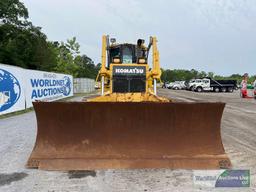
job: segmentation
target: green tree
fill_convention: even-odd
[[[201,78],[207,77],[207,73],[205,71],[201,71],[200,73],[199,71],[198,77]]]
[[[1,0],[0,3],[0,21],[1,19],[4,24],[9,24],[17,26],[23,25],[27,25],[28,11],[24,4],[18,0]]]
[[[95,66],[93,61],[87,55],[80,55],[80,46],[75,37],[67,40],[67,42],[51,42],[47,40],[47,36],[41,32],[41,28],[35,26],[30,22],[28,20],[29,16],[28,11],[24,4],[18,0],[1,0],[0,3],[0,63],[5,63],[11,65],[19,66],[25,68],[48,71],[53,71],[63,73],[71,74],[75,77],[83,77],[96,78],[100,66]]]
[[[0,0],[0,20],[2,21],[2,25],[0,25],[0,62],[8,64],[22,67],[26,68],[44,70],[52,70],[56,64],[56,55],[51,45],[47,40],[46,35],[41,32],[41,28],[33,26],[31,22],[27,21],[28,17],[28,11],[24,4],[16,0]]]
[[[212,72],[208,72],[207,75],[207,77],[214,78],[214,73]]]
[[[61,42],[60,45],[58,43],[56,48],[57,52],[57,64],[55,68],[53,69],[57,72],[69,74],[73,75],[75,78],[78,74],[79,67],[75,64],[74,59],[76,55],[79,50],[79,45],[76,41],[75,38],[71,38],[73,39],[67,40],[67,43]]]
[[[196,78],[210,77],[217,80],[226,80],[228,79],[233,80],[237,80],[238,83],[242,81],[243,76],[239,74],[233,74],[229,76],[226,76],[216,75],[212,72],[198,71],[194,69],[190,70],[178,69],[169,70],[171,69],[161,69],[162,72],[161,79],[163,82],[167,82],[180,81],[185,80],[185,81]],[[249,78],[248,82],[251,83],[255,81],[256,77],[256,75],[251,75]]]
[[[49,70],[51,71],[54,67],[51,65],[56,65],[56,54],[51,44],[47,40],[46,35],[42,33],[40,27],[28,26],[25,28],[21,28],[13,25],[5,24],[0,27],[0,62],[8,64],[22,67],[26,68],[42,70]]]

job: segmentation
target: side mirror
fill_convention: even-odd
[[[145,40],[143,39],[138,39],[137,42],[137,46],[139,46],[140,47],[143,43],[144,45]]]

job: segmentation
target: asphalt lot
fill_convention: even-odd
[[[219,101],[227,103],[223,114],[221,131],[223,143],[226,151],[231,160],[234,169],[250,169],[251,175],[251,188],[224,188],[220,189],[214,188],[195,188],[193,185],[193,170],[187,170],[151,169],[129,170],[102,170],[78,172],[63,172],[45,171],[33,169],[26,169],[25,165],[33,147],[36,135],[36,120],[34,111],[0,120],[0,191],[6,192],[17,191],[21,192],[42,191],[56,192],[65,191],[117,191],[185,191],[256,191],[256,100],[252,99],[240,99],[239,92],[229,93],[197,93],[185,91],[176,91],[165,89],[159,89],[159,95],[174,99],[178,102],[183,101],[189,102],[204,101],[214,102]],[[77,100],[82,99],[79,97],[72,100]]]

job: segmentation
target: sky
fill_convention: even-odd
[[[256,73],[256,0],[142,0],[44,0],[21,0],[29,10],[29,18],[35,26],[40,26],[50,41],[64,41],[75,36],[81,47],[81,53],[86,55],[93,59],[95,63],[100,62],[101,54],[101,38],[103,34],[107,34],[111,37],[115,37],[119,43],[136,43],[137,39],[142,37],[148,44],[149,36],[156,36],[158,40],[158,46],[160,54],[160,63],[162,68],[177,69],[193,69],[206,71],[221,75],[229,75],[237,73],[242,74],[246,72],[252,75]]]

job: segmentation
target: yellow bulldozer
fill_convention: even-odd
[[[231,168],[231,163],[224,150],[221,138],[220,128],[222,115],[225,104],[221,103],[198,102],[192,103],[174,101],[157,95],[157,83],[160,79],[161,73],[159,61],[159,52],[157,48],[157,41],[156,37],[150,37],[149,43],[146,47],[144,40],[140,39],[134,44],[125,43],[120,44],[114,39],[104,35],[102,39],[102,65],[97,78],[101,81],[101,95],[92,99],[79,102],[33,102],[36,114],[38,130],[35,145],[26,167],[50,170],[83,170],[127,168],[159,168],[182,169],[204,169]],[[148,64],[152,53],[152,66]]]

